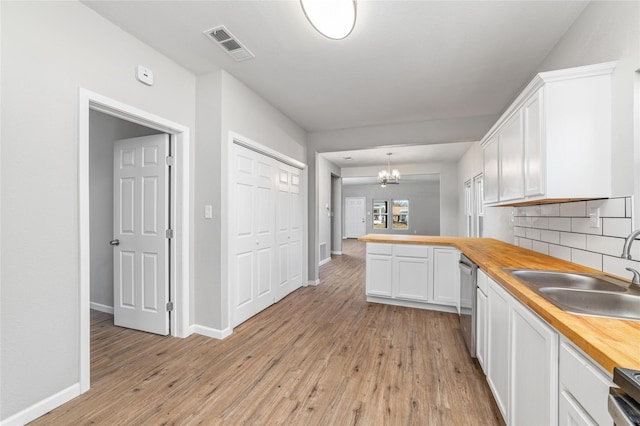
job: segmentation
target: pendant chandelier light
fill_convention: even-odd
[[[399,171],[396,169],[391,170],[390,165],[390,157],[393,153],[387,153],[388,159],[388,164],[386,170],[381,170],[378,174],[378,181],[383,189],[388,184],[399,184],[400,175]]]
[[[355,25],[356,17],[356,0],[300,0],[303,11],[307,19],[316,30],[327,38],[338,40],[346,38],[352,31]]]

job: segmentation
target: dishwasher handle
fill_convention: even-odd
[[[459,267],[461,271],[462,272],[471,276],[473,274],[472,267],[465,263],[466,262],[459,261]]]

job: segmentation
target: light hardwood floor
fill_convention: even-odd
[[[197,335],[184,339],[165,337],[114,327],[112,315],[92,311],[91,346],[91,390],[33,422],[34,425],[124,424],[138,425],[177,424],[229,425],[244,424],[269,425],[498,425],[503,423],[480,368],[468,355],[455,315],[422,310],[367,303],[365,299],[364,244],[348,239],[344,244],[342,256],[336,256],[320,269],[321,285],[302,288],[236,328],[231,336],[221,341]]]

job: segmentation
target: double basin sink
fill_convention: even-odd
[[[507,272],[534,291],[562,310],[575,314],[633,320],[640,320],[640,286],[631,285],[627,282],[604,275],[553,271],[545,271],[522,269],[503,269]]]

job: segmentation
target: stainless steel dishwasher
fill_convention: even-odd
[[[471,357],[476,358],[476,305],[477,283],[477,272],[478,266],[462,253],[459,262],[460,276],[459,309],[460,327],[466,344],[469,350]]]

